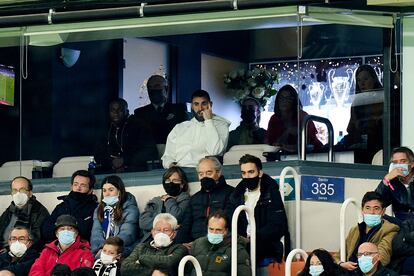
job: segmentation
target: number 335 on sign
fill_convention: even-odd
[[[328,202],[335,202],[342,203],[344,200],[344,178],[339,178],[316,176],[301,176],[301,200],[323,201]]]

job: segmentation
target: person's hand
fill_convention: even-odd
[[[183,243],[183,245],[188,249],[186,250],[191,250],[192,248],[192,242],[188,243]]]
[[[212,112],[212,108],[211,103],[208,103],[207,107],[201,112],[204,119],[205,120],[207,120],[212,119],[213,115]]]
[[[152,276],[168,276],[168,274],[166,274],[158,270],[154,270],[152,274]]]
[[[388,180],[388,182],[397,177],[404,177],[404,170],[401,168],[396,168],[392,170],[392,171],[385,175],[384,179],[387,180]],[[387,181],[384,181],[385,185],[388,186],[388,185]]]
[[[168,198],[173,198],[173,197],[167,194],[166,194],[162,196],[161,195],[161,200],[165,202]]]
[[[349,271],[352,271],[356,269],[357,267],[357,263],[348,261],[349,262],[343,262],[339,264],[341,267]]]
[[[112,162],[112,167],[115,169],[119,169],[123,167],[124,165],[124,161],[122,157],[117,157],[113,159]]]

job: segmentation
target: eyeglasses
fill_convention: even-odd
[[[357,257],[359,258],[363,256],[371,256],[376,254],[379,252],[365,252],[361,253],[357,253]]]
[[[29,238],[23,237],[25,236],[22,236],[18,237],[11,237],[10,236],[9,241],[14,242],[18,241],[22,243],[25,243],[29,241]]]
[[[182,180],[175,179],[171,180],[169,179],[167,179],[163,182],[166,184],[172,184],[170,183],[177,184],[182,184]]]
[[[18,192],[22,193],[26,193],[26,194],[30,191],[24,188],[19,188],[21,189],[12,189],[12,194],[16,194]]]

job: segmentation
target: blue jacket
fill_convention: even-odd
[[[127,192],[127,199],[121,208],[123,208],[122,219],[121,223],[115,225],[114,236],[117,236],[123,240],[124,246],[123,257],[127,257],[131,252],[134,248],[134,246],[137,241],[139,237],[139,227],[138,223],[139,219],[139,211],[135,197],[131,193]],[[93,226],[91,236],[91,249],[92,253],[96,254],[103,246],[105,239],[104,237],[102,225],[97,216],[97,207],[94,212],[93,219]]]
[[[93,213],[98,204],[97,201],[97,197],[93,194],[83,194],[71,192],[66,196],[61,196],[57,198],[64,201],[57,205],[50,216],[45,219],[42,226],[42,237],[45,243],[48,243],[56,239],[55,230],[55,224],[56,220],[60,215],[64,214],[68,214],[76,218],[80,237],[85,240],[89,241],[93,222]]]

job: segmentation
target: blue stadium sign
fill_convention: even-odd
[[[319,176],[307,176],[303,175],[305,176],[301,176],[301,200],[322,201],[327,202],[331,202],[342,203],[344,200],[344,178],[323,177]]]

